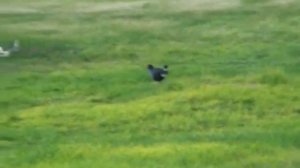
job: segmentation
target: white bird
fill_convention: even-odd
[[[19,51],[19,44],[18,40],[15,40],[13,44],[12,48],[11,48],[7,50],[4,50],[0,45],[0,57],[8,57],[12,54],[11,53]]]

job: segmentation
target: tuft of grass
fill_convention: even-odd
[[[264,84],[275,85],[283,84],[287,84],[288,83],[288,79],[286,74],[285,74],[281,71],[277,69],[270,69],[272,70],[267,70],[265,73],[260,76],[259,81]]]

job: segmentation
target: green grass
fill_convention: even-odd
[[[21,43],[21,50],[10,57],[0,59],[0,167],[7,168],[87,167],[124,168],[209,167],[235,168],[246,167],[296,168],[300,166],[300,67],[300,3],[296,0],[211,0],[178,0],[146,1],[122,0],[118,1],[98,0],[81,1],[71,0],[58,1],[16,0],[0,0],[0,46],[5,48],[10,46],[13,40],[18,39]],[[150,63],[157,65],[169,64],[170,74],[166,80],[159,84],[152,83],[145,66]]]

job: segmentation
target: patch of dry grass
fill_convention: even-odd
[[[175,0],[173,1],[168,1],[166,5],[169,6],[170,9],[177,11],[206,11],[225,10],[231,8],[235,8],[240,6],[240,0],[225,0],[227,1],[221,0]]]

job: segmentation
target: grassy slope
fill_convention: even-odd
[[[0,167],[172,167],[299,167],[300,145],[300,87],[300,61],[299,56],[300,50],[300,1],[269,0],[259,1],[255,0],[199,1],[153,1],[103,2],[99,5],[95,1],[83,2],[71,0],[44,2],[32,0],[26,2],[15,0],[8,2],[0,0],[0,46],[9,46],[10,41],[17,39],[21,40],[22,50],[11,58],[0,58],[0,112],[1,118]],[[152,84],[144,67],[149,63],[170,65],[170,77],[161,84]]]

